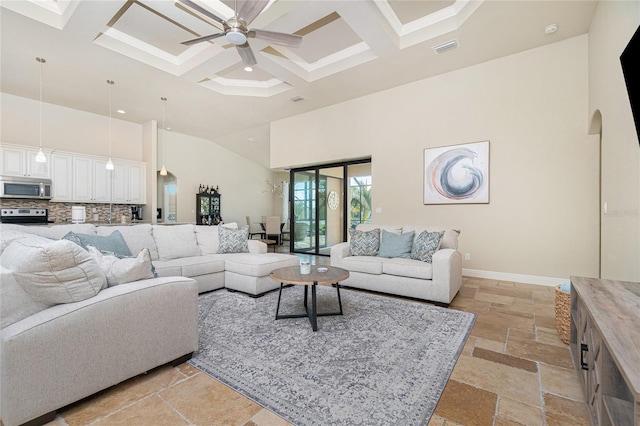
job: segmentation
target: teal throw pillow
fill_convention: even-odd
[[[376,256],[378,253],[380,245],[380,229],[377,228],[370,231],[362,231],[355,229],[350,229],[350,256]]]
[[[444,231],[434,232],[422,231],[417,237],[411,251],[411,258],[417,260],[429,263],[432,263],[432,257],[439,247]]]
[[[219,247],[217,253],[221,254],[230,253],[249,253],[248,242],[248,226],[246,226],[236,229],[223,226],[218,226],[219,240]]]
[[[416,231],[405,232],[407,233],[398,234],[384,230],[382,231],[380,246],[378,256],[388,258],[410,258],[413,244],[413,239]]]
[[[71,241],[88,250],[88,246],[93,246],[102,253],[108,255],[114,255],[118,257],[126,257],[133,256],[125,241],[120,231],[116,230],[107,236],[103,236],[91,234],[85,234],[69,232],[62,238]]]

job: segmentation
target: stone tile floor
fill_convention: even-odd
[[[451,308],[473,312],[478,315],[475,325],[432,417],[428,426],[456,425],[501,426],[533,425],[589,425],[590,421],[577,373],[573,368],[568,347],[559,340],[554,321],[554,288],[485,279],[464,278],[462,289],[451,304]],[[57,418],[48,425],[233,425],[256,426],[288,425],[284,420],[184,362],[175,369],[167,364],[108,389],[59,411]],[[313,263],[328,263],[328,258],[311,258]]]

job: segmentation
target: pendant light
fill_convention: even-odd
[[[113,80],[106,80],[107,84],[109,84],[109,158],[107,163],[105,167],[107,171],[108,170],[114,170],[114,165],[112,161],[112,103],[112,88],[114,84],[115,84]]]
[[[39,163],[46,163],[46,157],[44,153],[42,148],[43,138],[43,122],[42,118],[43,102],[43,81],[42,74],[43,64],[46,63],[46,59],[40,57],[36,57],[36,62],[37,60],[40,64],[39,89],[39,150],[34,160]]]
[[[162,176],[166,176],[167,174],[167,169],[166,169],[164,164],[165,154],[165,142],[166,144],[165,137],[166,130],[165,121],[165,107],[167,99],[166,97],[160,97],[163,102],[162,129],[163,129],[162,138],[162,167],[160,171],[160,175]]]

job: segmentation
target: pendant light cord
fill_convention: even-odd
[[[36,60],[40,63],[39,82],[39,148],[42,149],[43,137],[43,121],[42,123],[43,117],[43,64],[47,61],[43,58],[37,57]]]
[[[111,160],[112,154],[112,87],[115,81],[111,80],[106,80],[109,85],[109,157]]]

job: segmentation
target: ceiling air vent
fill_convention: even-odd
[[[305,99],[301,96],[296,96],[289,99],[293,102],[299,102]]]
[[[438,54],[442,53],[449,50],[454,49],[459,47],[458,41],[454,39],[440,44],[435,46],[433,46],[433,50]]]

